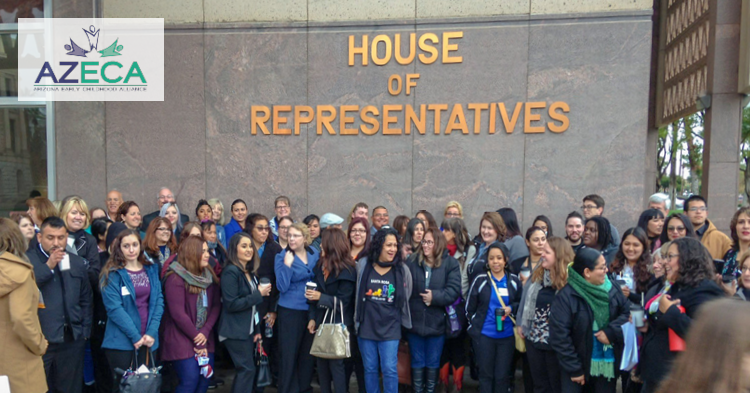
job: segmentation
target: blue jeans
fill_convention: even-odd
[[[380,393],[379,371],[378,366],[379,364],[383,375],[383,383],[384,391],[388,393],[398,392],[398,374],[397,370],[398,350],[399,340],[381,341],[376,341],[360,338],[358,340],[360,352],[363,360],[365,375],[365,385],[367,393]]]
[[[192,357],[190,358],[181,360],[173,361],[173,367],[180,381],[178,386],[175,388],[174,393],[206,393],[209,385],[209,380],[201,375],[200,368],[196,359]],[[214,353],[209,353],[209,363],[213,369],[214,366]]]
[[[412,333],[408,333],[407,337],[411,356],[411,364],[412,368],[440,368],[440,362],[445,339],[444,335],[436,336],[422,336]]]

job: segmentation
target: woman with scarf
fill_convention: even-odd
[[[380,374],[382,370],[384,391],[389,393],[398,391],[398,374],[397,369],[398,349],[402,326],[410,330],[412,326],[408,300],[412,292],[412,278],[408,267],[402,262],[397,231],[389,226],[383,226],[375,234],[370,245],[368,254],[357,262],[357,287],[355,307],[355,327],[365,370],[365,384],[367,393],[380,393]]]
[[[215,346],[213,330],[221,312],[221,291],[218,278],[209,264],[210,256],[206,242],[199,236],[187,236],[180,244],[176,261],[170,264],[164,279],[164,301],[167,311],[163,317],[162,350],[161,355],[163,361],[171,361],[180,381],[174,393],[204,393],[208,390],[209,378],[213,375],[214,351]]]
[[[560,369],[556,353],[552,349],[549,342],[551,306],[556,295],[567,283],[568,275],[568,264],[574,259],[575,255],[568,241],[555,236],[548,238],[541,255],[540,263],[541,268],[535,271],[525,285],[518,313],[520,319],[518,329],[526,341],[526,354],[534,384],[534,393],[561,393]]]
[[[271,284],[259,285],[257,274],[260,261],[250,235],[240,232],[232,237],[228,254],[228,262],[221,276],[221,288],[223,304],[219,328],[219,336],[228,350],[236,369],[236,373],[231,392],[236,393],[254,390],[250,387],[255,386],[255,343],[261,340],[261,332],[257,308],[270,293]]]
[[[614,393],[624,342],[621,326],[628,321],[630,311],[628,302],[620,290],[608,279],[605,259],[599,251],[591,248],[582,248],[576,255],[573,263],[568,269],[568,283],[558,293],[551,305],[549,344],[557,355],[561,369],[562,392],[567,393],[587,392],[602,393]]]
[[[148,261],[152,263],[156,263],[161,268],[164,264],[177,250],[177,243],[174,236],[171,223],[165,217],[157,217],[152,220],[147,229],[144,241],[144,246],[145,256]]]
[[[646,302],[645,309],[648,319],[644,328],[639,328],[644,334],[640,352],[640,362],[639,367],[644,384],[642,392],[647,393],[655,392],[667,373],[678,352],[670,350],[670,329],[679,337],[684,339],[699,308],[706,302],[724,297],[724,292],[714,280],[715,272],[712,258],[707,249],[696,239],[689,237],[683,237],[672,241],[668,246],[668,254],[665,261],[666,281],[663,288]]]
[[[522,286],[518,277],[510,272],[510,264],[507,258],[509,251],[505,244],[497,242],[488,245],[486,271],[473,280],[466,305],[466,311],[469,322],[468,333],[472,340],[476,362],[479,367],[479,384],[481,393],[504,393],[510,390],[513,379],[513,361],[515,350],[515,340],[514,336],[515,318],[522,295]]]

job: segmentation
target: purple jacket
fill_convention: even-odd
[[[164,286],[164,300],[166,311],[163,316],[162,325],[164,329],[162,334],[161,349],[161,360],[166,361],[182,360],[192,358],[195,353],[194,348],[207,348],[208,352],[214,352],[214,335],[212,331],[219,317],[221,309],[221,295],[219,283],[214,283],[207,288],[208,304],[208,314],[206,322],[202,329],[198,330],[195,324],[197,311],[196,306],[199,295],[189,293],[184,280],[178,275],[173,273],[166,278]],[[202,333],[208,339],[205,346],[194,346],[193,339],[198,333]]]

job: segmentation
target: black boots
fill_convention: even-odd
[[[426,368],[425,389],[425,393],[435,393],[438,379],[439,369],[437,368]]]
[[[413,393],[424,393],[424,382],[425,368],[412,368],[412,387]]]

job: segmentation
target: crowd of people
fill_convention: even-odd
[[[747,309],[741,301],[750,299],[750,206],[736,210],[727,236],[709,221],[706,199],[696,195],[687,198],[682,212],[669,211],[668,201],[654,195],[634,226],[620,232],[604,215],[605,202],[598,194],[585,196],[580,210],[569,213],[561,229],[542,214],[524,231],[511,207],[484,213],[473,237],[465,223],[463,205],[453,200],[446,205],[441,223],[427,210],[390,220],[387,208],[358,202],[345,219],[332,213],[294,217],[288,197],[275,198],[272,218],[251,211],[242,199],[233,200],[227,213],[220,199],[199,200],[192,218],[177,206],[173,192],[163,187],[157,194],[158,210],[143,216],[138,204],[115,190],[109,192],[103,208],[92,207],[76,195],[54,202],[40,196],[27,200],[28,212],[0,219],[0,318],[6,353],[0,361],[0,374],[8,375],[12,392],[118,392],[125,370],[151,361],[161,366],[162,391],[198,393],[223,382],[213,371],[215,355],[227,353],[236,371],[231,392],[261,392],[257,354],[267,355],[272,384],[283,393],[310,392],[316,374],[322,392],[347,392],[354,373],[360,393],[397,392],[401,382],[417,393],[434,393],[440,386],[461,392],[466,374],[478,381],[480,392],[513,392],[516,366],[521,365],[526,393],[615,392],[619,379],[623,392],[676,392],[688,380],[702,387],[689,391],[743,392],[748,390],[749,340],[718,333],[742,335],[747,314],[716,324],[692,323],[698,315],[718,316]],[[343,324],[350,333],[348,357],[331,359],[311,355],[315,335],[330,311],[334,323]],[[708,357],[709,365],[686,358],[698,348],[707,352],[719,348],[733,355]],[[407,352],[410,373],[398,365]]]

